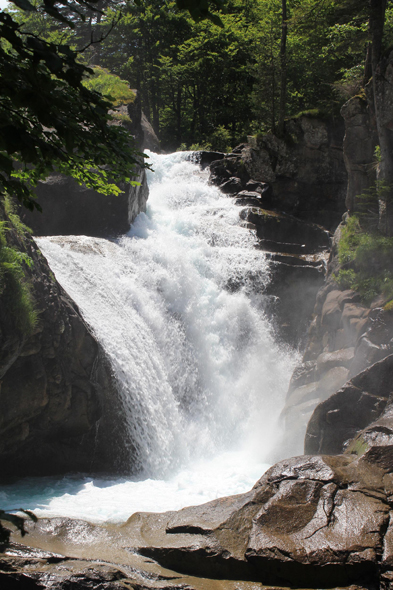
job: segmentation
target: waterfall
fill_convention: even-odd
[[[219,495],[246,491],[262,473],[277,435],[277,422],[296,355],[276,344],[272,327],[264,312],[264,288],[269,280],[269,263],[256,247],[255,234],[241,225],[238,208],[233,201],[207,182],[207,174],[191,161],[189,153],[158,155],[149,153],[154,172],[147,173],[150,190],[147,213],[138,216],[128,234],[114,241],[82,236],[41,238],[37,240],[59,282],[75,301],[108,355],[119,387],[122,417],[128,427],[124,446],[129,449],[129,472],[137,472],[142,497],[147,495],[151,480],[156,480],[155,486],[173,486],[185,496],[173,508],[199,501],[183,492],[188,482],[205,486],[200,502]],[[89,490],[95,483],[90,479],[84,482]],[[150,509],[166,509],[167,505],[154,505]],[[104,518],[121,518],[112,512]]]

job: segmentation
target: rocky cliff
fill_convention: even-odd
[[[278,278],[275,288],[285,288],[286,271],[300,277],[299,284],[305,286],[301,273],[316,275],[306,299],[308,309],[316,294],[315,308],[302,311],[302,325],[312,313],[312,321],[305,347],[304,359],[293,375],[283,416],[287,426],[288,454],[293,454],[300,430],[307,426],[306,455],[281,461],[268,470],[250,492],[175,512],[156,514],[135,514],[122,526],[101,527],[64,519],[42,520],[29,530],[28,541],[35,551],[15,544],[1,559],[0,579],[31,589],[44,586],[49,577],[53,588],[83,587],[117,589],[124,587],[147,588],[255,588],[255,583],[277,587],[374,589],[389,590],[393,587],[392,512],[393,485],[392,358],[393,316],[382,297],[365,306],[356,292],[339,288],[333,276],[338,267],[337,248],[341,227],[335,233],[326,282],[321,286],[331,239],[325,228],[316,225],[318,207],[311,204],[309,214],[302,198],[303,190],[313,195],[322,194],[324,224],[334,230],[343,211],[344,183],[339,181],[340,189],[330,201],[328,175],[307,184],[302,171],[290,165],[302,153],[323,172],[323,163],[335,162],[335,156],[327,156],[330,136],[320,121],[293,122],[300,135],[291,147],[269,137],[253,147],[243,145],[230,154],[201,155],[201,162],[211,163],[211,181],[236,198],[243,223],[258,234],[261,249],[273,258]],[[375,132],[371,109],[357,96],[343,111],[347,129],[344,148],[349,177],[347,203],[350,212],[356,205],[356,196],[374,180],[369,165],[374,152]],[[288,279],[287,306],[293,311],[295,293]],[[285,334],[285,310],[278,314],[278,325]],[[288,336],[294,340],[300,335],[293,323]]]
[[[85,235],[99,237],[116,236],[127,232],[130,225],[141,211],[145,211],[149,192],[147,184],[145,171],[141,166],[137,166],[133,180],[140,184],[136,186],[124,183],[117,185],[124,191],[119,195],[104,195],[83,185],[79,185],[76,181],[69,177],[54,173],[45,180],[39,183],[36,189],[37,200],[42,208],[42,214],[36,211],[32,212],[25,209],[20,210],[22,221],[31,228],[35,236],[58,235]],[[159,143],[142,112],[138,95],[134,102],[126,106],[119,107],[116,112],[122,119],[113,123],[123,125],[134,138],[136,149],[142,149],[146,147],[159,149]]]
[[[259,240],[259,247],[271,261],[271,280],[266,290],[266,311],[275,319],[277,332],[284,341],[296,347],[303,341],[311,316],[316,294],[323,284],[331,239],[329,229],[336,228],[345,209],[346,175],[342,152],[344,130],[343,124],[337,121],[325,121],[305,116],[287,123],[287,140],[281,140],[270,134],[254,140],[254,144],[241,144],[230,154],[200,152],[199,157],[202,168],[210,166],[210,182],[220,187],[221,191],[236,199],[244,225],[255,232]]]
[[[3,251],[12,248],[13,252],[29,256],[30,264],[23,263],[23,282],[30,286],[33,302],[38,319],[30,334],[22,328],[10,302],[17,294],[9,293],[10,286],[6,268],[2,266],[0,282],[0,462],[3,475],[16,475],[61,473],[73,471],[120,471],[124,458],[118,448],[122,435],[121,421],[113,424],[117,399],[117,387],[104,354],[91,331],[82,318],[77,307],[58,283],[33,239],[14,226],[1,206],[0,218],[6,225],[5,242],[1,247]]]

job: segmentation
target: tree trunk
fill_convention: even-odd
[[[384,112],[388,107],[385,100],[384,86],[387,82],[383,75],[384,66],[381,62],[382,44],[385,15],[387,0],[370,0],[370,14],[369,27],[371,39],[372,90],[375,116],[381,157],[377,172],[377,185],[379,204],[379,230],[389,236],[393,236],[393,132],[384,125]]]
[[[180,146],[182,137],[181,136],[181,110],[182,104],[182,88],[179,82],[178,85],[177,89],[176,106],[176,126],[177,142]]]
[[[287,69],[286,52],[287,30],[287,4],[286,0],[282,0],[282,30],[281,37],[280,56],[281,76],[280,99],[278,130],[279,136],[282,136],[284,132],[284,123],[286,112],[286,105]]]

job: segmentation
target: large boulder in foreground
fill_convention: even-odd
[[[146,543],[136,548],[142,554],[156,560],[162,565],[179,571],[211,577],[259,580],[264,584],[297,587],[330,587],[360,583],[365,584],[377,581],[382,556],[384,535],[389,523],[389,507],[381,488],[384,472],[369,465],[359,465],[350,457],[321,457],[303,456],[278,463],[263,476],[250,493],[173,513],[157,515],[135,515],[126,526],[131,527],[136,523]]]
[[[57,551],[74,558],[95,559],[125,565],[134,565],[138,555],[153,559],[163,567],[188,575],[215,579],[253,581],[267,585],[304,588],[333,588],[354,585],[364,588],[379,588],[382,579],[388,580],[393,566],[393,535],[389,502],[393,489],[390,467],[379,468],[360,456],[302,456],[282,461],[267,471],[250,492],[236,496],[215,500],[201,506],[186,508],[177,512],[135,514],[122,526],[98,526],[65,519],[40,520],[37,525],[29,524],[29,535],[24,539],[33,546],[46,550]]]

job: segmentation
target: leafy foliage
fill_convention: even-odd
[[[27,227],[21,223],[10,198],[6,195],[5,200],[5,210],[10,221],[0,221],[0,291],[1,305],[13,319],[17,331],[26,336],[32,333],[38,321],[38,313],[35,306],[35,302],[32,293],[31,286],[26,276],[26,268],[31,267],[33,263],[32,259],[24,252],[7,242],[6,234],[11,224],[18,234],[21,244],[23,244],[23,236],[29,231]]]
[[[37,207],[31,189],[39,180],[46,177],[55,167],[61,172],[73,176],[77,181],[106,194],[118,192],[112,179],[130,181],[134,171],[134,166],[140,156],[132,144],[131,136],[121,127],[110,125],[111,117],[108,112],[114,105],[96,91],[85,86],[84,80],[94,72],[78,61],[78,53],[65,44],[48,41],[31,32],[25,32],[23,22],[19,22],[6,12],[0,12],[0,74],[2,82],[0,90],[0,194],[13,194],[29,209]],[[70,26],[75,25],[58,10],[53,2],[46,1],[38,7]],[[17,0],[18,7],[32,12],[36,10],[27,0]],[[77,5],[88,5],[83,0],[73,3],[72,11],[77,11]]]
[[[93,75],[83,81],[83,85],[90,90],[102,94],[102,96],[111,102],[114,107],[117,107],[121,105],[126,105],[134,102],[136,97],[134,92],[129,87],[127,82],[112,74],[106,68],[96,67],[93,70]]]
[[[393,298],[393,238],[387,237],[376,231],[368,231],[362,228],[358,215],[349,218],[343,229],[339,243],[338,252],[341,269],[335,278],[341,288],[350,288],[359,292],[365,303],[370,303],[378,295],[383,294],[390,298]]]

